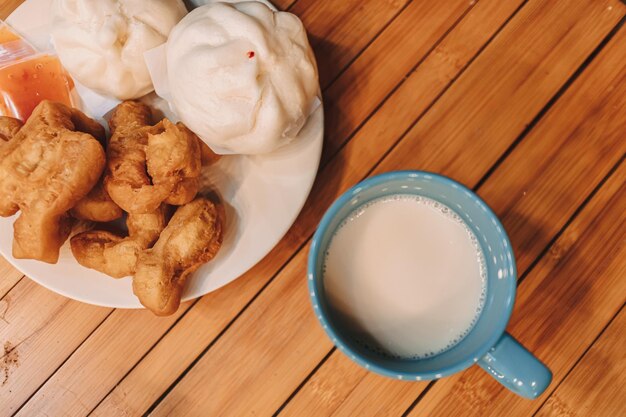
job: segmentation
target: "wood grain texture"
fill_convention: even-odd
[[[3,277],[0,280],[0,299],[4,297],[7,293],[23,276],[23,274],[17,270],[11,265],[2,257],[0,257],[0,277]],[[4,310],[0,306],[0,311]],[[2,304],[1,300],[0,304]]]
[[[379,95],[370,96],[369,91],[365,94],[358,90],[351,92],[351,78],[356,78],[359,72],[353,72],[351,68],[329,89],[325,103],[328,109],[329,126],[336,125],[337,134],[329,139],[330,145],[325,148],[325,153],[332,153],[331,149],[339,148],[349,136],[354,133],[354,143],[361,143],[371,136],[390,146],[406,132],[420,115],[424,112],[465,68],[471,60],[505,22],[522,2],[522,0],[508,0],[502,1],[482,0],[473,6],[454,28],[425,56],[422,62],[414,61],[418,64],[390,96],[355,133],[355,128],[364,122],[363,115],[370,114]],[[344,120],[344,114],[361,114],[361,117]],[[380,88],[372,81],[370,90]],[[350,96],[350,100],[341,96],[341,92]],[[361,103],[365,103],[364,109],[360,109]],[[384,78],[384,74],[375,78]],[[406,65],[403,70],[410,68]],[[376,61],[375,57],[369,61]],[[392,57],[387,58],[393,62]]]
[[[89,378],[84,382],[93,390],[97,391],[104,400],[95,408],[93,415],[105,417],[116,415],[142,415],[158,398],[194,360],[202,351],[229,323],[249,300],[261,287],[268,275],[262,273],[269,268],[269,263],[263,260],[261,269],[255,267],[253,275],[249,273],[219,291],[205,295],[181,320],[137,365],[130,373],[118,382],[113,378],[104,381],[104,390]],[[121,358],[108,359],[123,366],[128,366],[128,362]],[[98,345],[98,349],[108,352],[108,344]],[[91,356],[87,355],[81,360],[88,364],[92,362]],[[97,402],[91,405],[96,407]]]
[[[370,372],[365,372],[342,353],[335,351],[330,358],[296,397],[286,407],[280,415],[291,416],[316,416],[321,415],[349,417],[354,416],[401,416],[408,407],[427,386],[429,382],[414,382],[393,380]],[[345,373],[337,372],[343,369]],[[320,410],[319,415],[316,410]]]
[[[537,417],[588,416],[626,416],[626,401],[624,401],[624,388],[626,384],[626,351],[623,344],[626,339],[626,310],[622,307],[621,311],[572,371],[550,396],[545,404],[541,407],[536,415]]]
[[[537,356],[546,363],[553,373],[553,381],[544,397],[559,383],[604,327],[623,305],[626,282],[623,278],[626,273],[626,164],[621,164],[620,168],[613,174],[587,206],[566,230],[548,253],[521,284],[510,324],[507,330]],[[542,401],[528,401],[508,391],[476,366],[462,373],[437,382],[411,412],[410,416],[448,416],[460,413],[465,416],[532,416]]]
[[[25,0],[3,0],[0,4],[0,19],[5,19]]]
[[[89,323],[76,319],[80,317],[89,317],[98,322],[104,320],[109,310],[73,301],[53,293],[30,280],[24,278],[1,300],[4,307],[3,320],[0,321],[0,343],[7,343],[14,348],[19,359],[19,366],[9,368],[8,377],[0,388],[0,415],[13,413],[64,360],[71,354],[93,329]]]
[[[413,1],[404,11],[341,76],[328,90],[324,96],[326,123],[326,129],[334,134],[324,143],[323,155],[333,155],[348,137],[407,74],[446,32],[473,5],[465,0],[441,0],[435,4],[429,1]]]
[[[569,7],[568,3],[545,0],[530,0],[461,76],[454,85],[407,134],[405,139],[391,152],[389,157],[377,168],[376,173],[399,168],[436,169],[453,178],[459,178],[458,172],[468,170],[467,163],[491,164],[493,158],[505,151],[533,118],[623,16],[625,7],[615,0],[587,0],[578,2],[577,7]],[[472,179],[478,180],[483,171],[477,166]],[[443,170],[439,168],[441,160],[450,161]],[[466,146],[457,146],[457,142],[464,142]],[[413,158],[420,153],[424,158]]]
[[[626,144],[623,139],[626,128],[626,120],[619,116],[626,105],[626,47],[626,31],[622,28],[572,87],[567,92],[542,122],[518,148],[521,153],[537,159],[533,172],[538,181],[551,186],[550,194],[540,200],[551,211],[556,205],[573,198],[575,204],[579,204],[581,196],[564,193],[577,179],[587,182],[587,174],[601,178],[602,172],[596,171],[604,155],[614,160],[624,155]],[[541,249],[537,243],[538,235],[553,227],[536,209],[529,199],[537,191],[536,184],[526,188],[519,181],[512,190],[512,198],[486,186],[484,196],[490,204],[499,204],[498,201],[509,199],[508,205],[514,209],[511,216],[505,216],[503,221],[514,240],[513,244],[519,248],[516,252],[519,266],[530,263],[532,254]],[[416,408],[416,413],[425,412],[419,405],[438,403],[430,397],[440,392],[450,392],[453,382],[446,380],[436,384],[434,388]],[[466,401],[458,395],[458,402],[443,400],[449,408],[443,408],[441,416],[463,407]],[[514,178],[518,161],[513,160],[502,165],[501,174]],[[556,258],[562,257],[567,243],[562,240],[551,249],[550,254]],[[517,212],[520,206],[526,206],[530,215],[521,217]],[[550,168],[556,158],[566,162],[566,166]],[[524,238],[516,245],[516,231],[526,231]],[[584,144],[577,153],[570,144]],[[485,410],[479,408],[476,415],[484,415]],[[536,146],[530,146],[532,137],[536,138]],[[555,175],[553,182],[546,182],[547,178]],[[519,415],[524,415],[527,409],[521,409]],[[587,189],[592,189],[592,184],[587,184]],[[562,126],[568,127],[560,133]],[[554,145],[552,152],[547,149]],[[547,137],[555,140],[543,140]]]
[[[299,282],[305,271],[305,257],[301,251],[289,265],[225,334],[175,387],[154,411],[155,415],[180,414],[197,414],[201,412],[215,413],[219,410],[232,415],[252,414],[265,415],[289,396],[289,385],[293,388],[313,369],[310,359],[317,354],[315,363],[323,358],[325,352],[319,348],[330,345],[325,336],[319,337],[321,333],[312,314],[305,320],[308,309],[306,288],[294,287],[294,282]],[[251,385],[250,375],[265,381],[280,377],[281,384],[268,392],[263,385]],[[476,172],[476,164],[466,164],[468,178]],[[290,317],[282,317],[279,312],[289,305]],[[260,334],[254,330],[259,322],[267,323]],[[580,15],[579,20],[594,25],[595,20],[588,21],[586,15]],[[574,73],[575,67],[567,70],[564,66],[562,76]],[[205,380],[204,375],[215,376],[215,382]],[[568,33],[568,27],[557,27],[553,29]],[[304,359],[297,354],[307,349],[307,354]],[[520,66],[519,72],[528,72],[528,67]],[[552,83],[566,81],[549,77]],[[278,306],[273,301],[278,299],[285,301]],[[608,33],[613,26],[606,26],[604,33]],[[591,44],[586,48],[589,53],[595,45]],[[439,159],[437,163],[446,164],[446,159]],[[512,117],[523,118],[525,114],[521,113]],[[315,343],[311,344],[312,337],[318,335]],[[209,393],[215,394],[208,402]],[[573,211],[577,205],[572,205],[569,209]],[[536,65],[540,66],[542,61],[538,59]],[[247,346],[246,350],[241,350],[240,346]],[[562,54],[569,53],[563,48]],[[480,157],[476,154],[476,163]],[[509,72],[515,72],[515,67]]]
[[[271,2],[280,10],[289,10],[297,0],[276,0]]]
[[[338,72],[351,62],[385,26],[410,0],[404,0],[382,1],[378,0],[331,0],[327,1],[309,0],[298,0],[290,11],[301,18],[308,32],[310,41],[318,61],[327,64],[319,66],[320,85],[325,89],[335,77]]]
[[[333,346],[317,323],[308,303],[308,291],[304,281],[308,248],[307,244],[229,329],[174,388],[152,413],[155,416],[180,415],[216,415],[220,413],[227,415],[268,415],[275,411],[298,384]]]
[[[308,294],[301,281],[290,275],[285,279],[275,280],[248,311],[230,328],[228,333],[218,341],[213,348],[154,411],[154,415],[200,415],[205,412],[210,415],[222,412],[228,415],[244,415],[249,414],[264,415],[275,407],[273,397],[287,384],[300,380],[293,375],[307,365],[311,368],[316,361],[309,361],[312,356],[323,357],[323,348],[329,348],[330,344],[319,328],[306,303]],[[296,269],[304,266],[305,259],[301,252],[287,268],[298,262]],[[256,379],[263,380],[264,384],[254,384]],[[270,302],[279,298],[281,303]],[[261,328],[259,322],[265,323]]]
[[[96,382],[112,380],[119,381],[127,371],[125,363],[136,363],[141,357],[176,320],[186,310],[187,304],[175,314],[164,319],[155,316],[146,310],[115,310],[107,319],[67,360],[63,365],[36,393],[16,415],[20,416],[49,415],[82,415],[90,412],[108,390],[108,386]],[[117,357],[125,358],[123,362],[112,359]],[[100,375],[94,381],[93,375]],[[91,380],[97,383],[84,383]],[[106,345],[108,349],[99,349]]]
[[[626,130],[626,121],[618,116],[626,104],[626,90],[615,87],[624,85],[626,74],[626,48],[619,46],[625,41],[621,32],[605,49],[598,58],[559,100],[537,126],[490,177],[479,190],[479,194],[486,200],[501,218],[510,236],[517,258],[522,252],[526,261],[518,264],[518,273],[522,275],[547,242],[546,237],[552,237],[608,172],[608,168],[616,163],[626,151],[623,134]],[[402,404],[406,409],[421,392],[427,384],[412,384],[406,389],[407,383],[388,379],[378,379],[350,362],[341,352],[334,352],[331,357],[283,410],[286,415],[311,415],[320,406],[329,415],[341,404],[342,413],[359,413],[355,406],[362,409],[389,408]],[[387,387],[380,396],[380,385]],[[553,246],[552,251],[560,250]],[[329,382],[340,380],[337,384]],[[377,415],[366,413],[358,415]]]

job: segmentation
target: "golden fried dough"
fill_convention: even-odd
[[[10,117],[0,117],[0,147],[5,143],[12,139],[22,126],[23,124],[20,120]]]
[[[83,198],[70,210],[70,214],[77,219],[98,222],[109,222],[122,217],[123,211],[109,196],[105,189],[101,177],[101,179],[84,198]]]
[[[92,190],[71,209],[70,214],[76,219],[102,223],[112,221],[121,218],[124,212],[110,197],[104,186],[104,173]],[[102,140],[101,144],[106,151],[107,145],[106,140]]]
[[[127,212],[138,213],[146,213],[153,212],[169,194],[169,190],[165,188],[151,185],[151,180],[147,173],[145,148],[147,147],[148,134],[150,130],[154,131],[150,125],[151,121],[150,110],[145,104],[134,101],[125,101],[116,107],[109,122],[112,137],[110,139],[107,150],[107,169],[104,182],[106,190],[113,200]]]
[[[201,152],[198,137],[180,123],[174,124],[165,119],[151,127],[150,110],[146,105],[136,101],[125,101],[116,107],[110,121],[112,135],[107,150],[107,172],[105,178],[105,188],[111,197],[121,208],[130,213],[146,213],[154,211],[162,202],[178,205],[184,204],[192,200],[198,191],[201,166]]]
[[[67,211],[71,208],[92,189],[103,171],[105,160],[104,150],[98,140],[104,140],[104,130],[102,126],[79,111],[58,103],[43,100],[35,109],[24,125],[6,142],[0,146],[0,216],[11,216],[21,209],[21,213],[14,225],[13,257],[35,259],[51,263],[57,263],[60,248],[70,232],[71,224]],[[16,124],[1,117],[0,125]]]
[[[153,247],[139,253],[133,284],[133,291],[143,305],[149,309],[155,314],[161,316],[173,314],[179,307],[181,296],[187,277],[202,265],[214,258],[221,246],[222,240],[223,210],[204,197],[199,197],[191,202],[179,207]]]
[[[97,230],[84,232],[73,236],[70,240],[72,252],[79,263],[85,267],[97,270],[115,278],[120,278],[134,274],[138,254],[143,250],[151,247],[158,238],[161,232],[165,227],[167,206],[162,204],[156,212],[147,214],[128,214],[127,225],[129,233],[127,237],[122,237],[110,232]]]
[[[154,184],[167,184],[172,190],[164,202],[174,205],[180,205],[190,202],[198,192],[201,167],[201,155],[200,142],[196,135],[181,123],[173,124],[167,118],[161,121],[163,129],[162,133],[148,135],[148,146],[146,150],[147,170]]]
[[[199,178],[189,178],[181,181],[175,186],[165,202],[172,205],[182,205],[192,200],[196,195],[199,189],[199,185],[200,181]]]

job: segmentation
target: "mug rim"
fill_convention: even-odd
[[[313,236],[308,256],[307,267],[307,278],[310,299],[316,316],[323,329],[334,345],[352,360],[364,368],[385,376],[397,379],[430,380],[454,374],[467,368],[474,364],[494,346],[504,333],[513,309],[517,286],[517,268],[510,239],[498,217],[489,206],[475,192],[464,185],[448,177],[432,172],[420,170],[399,170],[379,174],[365,179],[356,184],[343,193],[327,210],[323,216]],[[502,315],[488,340],[468,355],[466,359],[455,364],[430,372],[412,372],[392,370],[368,359],[350,347],[341,333],[335,330],[334,326],[323,311],[315,283],[323,277],[316,273],[316,266],[320,257],[320,247],[322,239],[340,210],[349,203],[354,196],[362,191],[391,181],[419,177],[431,180],[435,180],[446,185],[469,193],[472,199],[482,207],[489,217],[502,230],[501,235],[507,241],[506,250],[510,253],[513,272],[509,279],[508,300],[505,311],[506,314]]]

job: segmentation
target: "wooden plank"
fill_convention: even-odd
[[[294,286],[294,281],[300,282],[304,269],[305,254],[301,252],[269,286],[254,303],[195,365],[154,410],[155,415],[192,413],[202,411],[208,413],[220,411],[229,414],[270,414],[290,393],[311,369],[311,356],[322,358],[326,352],[319,348],[330,346],[325,336],[320,337],[319,327],[310,313],[306,315],[308,308],[306,288]],[[578,17],[583,26],[565,19],[568,24],[559,25],[555,23],[550,29],[564,33],[577,32],[584,29],[584,25],[594,25],[599,20],[586,18],[593,11],[582,8]],[[570,44],[562,45],[559,41],[560,37],[554,37],[557,51],[565,55],[569,53]],[[474,174],[476,163],[466,167],[469,176]],[[546,6],[552,13],[561,13],[561,10]],[[574,71],[563,67],[562,74],[570,74]],[[592,50],[595,44],[587,44],[587,51]],[[539,56],[535,62],[540,67],[542,60]],[[557,81],[551,76],[547,77],[553,84]],[[612,27],[606,24],[604,34]],[[526,72],[527,67],[520,67],[519,71]],[[213,377],[209,380],[205,379],[207,374]],[[444,159],[437,162],[446,165]],[[544,245],[550,238],[545,236]],[[594,33],[593,28],[588,28],[590,33]],[[265,381],[256,385],[254,381]],[[520,112],[520,117],[524,117],[524,112]],[[518,39],[509,39],[513,43]],[[280,384],[271,382],[280,380]]]
[[[204,296],[158,344],[146,356],[124,379],[107,378],[94,382],[88,379],[82,382],[88,386],[88,390],[98,392],[101,398],[106,397],[93,412],[93,416],[132,415],[142,415],[150,406],[203,350],[229,323],[270,277],[278,259],[287,255],[288,245],[281,243],[275,250],[250,272],[222,289]],[[82,363],[89,364],[92,360],[86,351]],[[96,348],[108,352],[108,344],[102,344]],[[120,362],[118,358],[110,358],[109,361]],[[127,361],[121,361],[123,365],[128,366]],[[108,394],[108,390],[113,388],[112,392]],[[115,338],[115,333],[109,336]]]
[[[539,138],[552,137],[558,132],[558,126],[577,121],[562,138],[560,142],[585,141],[591,135],[600,138],[589,150],[590,154],[573,154],[565,148],[563,152],[556,155],[552,152],[545,153],[548,141],[542,141],[535,147],[520,145],[524,152],[530,155],[534,154],[538,161],[533,169],[538,179],[555,172],[555,169],[544,170],[549,160],[556,158],[564,160],[570,158],[589,159],[591,163],[590,169],[594,169],[595,161],[599,154],[607,153],[621,156],[624,152],[624,141],[618,141],[619,147],[615,149],[605,147],[604,138],[621,138],[626,128],[625,121],[620,112],[626,104],[624,97],[626,93],[624,82],[626,78],[626,31],[622,29],[582,76],[579,84],[586,83],[585,87],[577,88],[577,82],[567,93],[575,98],[564,108],[562,117],[550,121],[551,116],[532,133]],[[504,220],[508,230],[527,230],[525,240],[518,242],[522,245],[516,253],[521,262],[526,264],[530,263],[530,255],[536,251],[534,241],[538,233],[542,233],[549,225],[542,219],[536,216],[537,212],[531,203],[530,207],[531,216],[521,216],[515,212],[520,205],[529,205],[528,199],[536,189],[516,186],[514,196],[509,203],[513,210],[512,215]],[[555,196],[563,196],[560,191],[571,186],[571,181],[585,176],[587,172],[566,168],[561,172],[556,172],[560,176],[562,185],[551,191]],[[449,392],[460,387],[451,388],[453,381],[440,381],[424,399],[422,404],[438,404],[433,397],[439,392]],[[475,395],[473,391],[453,402],[436,397],[451,408],[444,407],[441,416],[467,406],[468,397]],[[551,257],[562,258],[566,243],[560,242],[551,249]],[[502,168],[503,175],[514,176],[515,163],[506,163]],[[499,200],[510,198],[500,194],[495,189],[488,198],[491,204]],[[554,202],[544,200],[543,204],[549,208],[553,207]],[[417,407],[415,413],[425,412],[423,408]],[[484,411],[481,407],[476,415],[484,415]],[[529,410],[525,408],[520,411],[520,416]]]
[[[469,9],[473,7],[474,2],[451,0],[443,0],[434,5],[428,1],[413,1],[384,33],[351,65],[337,82],[333,83],[324,95],[326,123],[326,128],[334,133],[324,144],[324,155],[333,155],[349,136],[392,90],[427,53],[445,33],[447,29]],[[377,71],[370,71],[373,66]],[[452,67],[455,72],[459,69]]]
[[[18,358],[18,364],[8,368],[8,376],[2,385],[0,391],[0,412],[14,412],[61,363],[89,334],[93,328],[89,322],[83,322],[79,317],[89,317],[100,322],[105,318],[109,310],[69,300],[62,296],[53,293],[28,279],[23,279],[3,298],[4,310],[3,319],[0,323],[0,343],[11,347]]]
[[[335,350],[328,359],[285,407],[279,415],[292,416],[354,416],[401,415],[426,387],[429,382],[413,382],[393,380],[364,370],[354,363],[344,354]]]
[[[557,386],[570,369],[590,345],[606,324],[622,307],[626,290],[626,247],[624,243],[626,236],[626,164],[621,164],[597,195],[566,230],[553,247],[521,285],[512,317],[508,330],[530,350],[547,364],[553,373],[552,387]],[[448,416],[460,413],[465,416],[529,416],[540,407],[542,401],[528,401],[508,391],[476,366],[462,373],[437,382],[411,412],[410,416]],[[549,387],[546,396],[554,389]]]
[[[622,310],[573,370],[552,394],[547,401],[539,410],[536,416],[541,417],[553,417],[582,415],[613,416],[626,416],[626,401],[624,401],[624,388],[626,384],[626,351],[623,344],[626,339],[626,308]]]
[[[94,385],[103,380],[120,380],[127,371],[126,363],[136,363],[141,357],[177,319],[186,309],[188,305],[175,314],[164,318],[155,316],[147,310],[115,310],[99,328],[76,350],[56,373],[38,390],[36,394],[16,415],[21,416],[46,415],[87,415],[102,397],[102,393],[98,390],[84,389],[84,381],[94,380]],[[115,357],[123,357],[125,361],[115,361]],[[104,345],[108,346],[106,350],[98,349]],[[86,356],[91,359],[87,362],[82,359]]]
[[[366,140],[364,136],[375,136],[380,141],[392,143],[406,132],[417,118],[436,100],[438,96],[463,69],[490,38],[523,1],[521,0],[506,0],[502,1],[480,0],[459,23],[424,60],[409,74],[404,82],[355,134],[355,142]],[[348,93],[351,89],[351,80],[360,76],[350,68],[346,71],[348,79],[343,78],[330,88],[325,97],[325,103],[328,109],[335,109],[333,113],[327,115],[329,126],[336,125],[337,135],[331,140],[332,144],[324,151],[331,154],[332,150],[340,147],[362,122],[365,116],[379,103],[369,102],[370,98],[357,91]],[[364,108],[355,110],[361,114],[361,118],[351,116],[348,120],[343,120],[342,108],[350,108],[361,102],[368,103]],[[340,96],[342,89],[352,96],[353,102]],[[370,83],[372,90],[377,88],[375,84]]]
[[[440,158],[450,162],[443,172],[457,178],[458,172],[467,170],[465,163],[483,160],[489,163],[494,155],[501,155],[549,99],[584,60],[587,56],[624,14],[625,7],[617,0],[586,1],[578,2],[576,7],[570,7],[566,2],[538,1],[531,0],[462,76],[448,93],[438,101],[419,123],[415,125],[387,160],[378,167],[377,172],[398,168],[432,169]],[[463,147],[449,146],[462,140],[468,145]],[[476,169],[473,178],[478,179],[483,171]],[[424,158],[414,159],[415,154],[422,154]]]
[[[272,3],[273,4],[280,10],[286,11],[290,10],[294,3],[295,3],[299,0],[273,0]]]
[[[552,235],[561,227],[541,215],[542,211],[560,210],[563,205],[577,207],[605,173],[626,151],[626,143],[623,139],[626,126],[623,110],[626,105],[626,29],[618,33],[540,123],[520,145],[514,154],[481,190],[481,194],[490,205],[506,207],[501,218],[515,245],[518,269],[527,267],[542,249],[540,234]],[[534,160],[533,165],[528,165],[534,179],[526,183],[516,166],[526,160]],[[512,183],[506,193],[493,185],[505,178],[511,179]],[[577,187],[578,194],[570,194],[568,187]],[[542,194],[539,199],[533,198],[536,193]]]
[[[5,19],[25,0],[3,0],[0,4],[0,19]]]
[[[546,243],[546,237],[553,236],[612,166],[626,151],[626,144],[622,139],[626,126],[626,120],[618,116],[626,103],[626,88],[623,81],[626,76],[626,53],[616,53],[623,49],[624,36],[617,36],[611,42],[561,98],[530,134],[492,175],[479,191],[501,218],[510,235],[516,255],[523,259],[518,265],[519,274],[523,273]],[[427,384],[411,384],[407,388],[407,383],[374,376],[352,364],[341,352],[334,352],[328,362],[324,364],[285,408],[284,414],[303,416],[322,409],[326,415],[337,409],[339,415],[360,415],[361,410],[374,408],[387,409],[394,407],[402,408],[401,413],[414,401]],[[562,192],[554,193],[555,183]]]
[[[261,294],[255,301],[177,385],[152,413],[154,416],[177,415],[216,415],[222,413],[226,415],[270,415],[330,349],[332,345],[316,321],[308,302],[308,291],[304,281],[304,274],[309,246],[307,244],[286,267],[277,278]]]
[[[348,417],[353,416],[401,416],[406,409],[406,404],[414,400],[416,391],[420,392],[426,387],[427,383],[423,382],[409,382],[405,381],[401,383],[389,384],[389,379],[373,373],[367,373],[332,414],[334,416]],[[286,413],[286,415],[296,415],[291,412]],[[397,401],[389,401],[390,397]]]
[[[0,255],[0,298],[3,298],[6,293],[23,277],[23,274],[16,269],[11,265]],[[2,308],[3,303],[0,299],[0,312],[4,310],[3,306]]]
[[[300,17],[307,29],[309,39],[319,64],[320,84],[323,88],[327,87],[340,71],[348,65],[352,60],[385,26],[410,0],[385,1],[375,0],[354,1],[338,0],[319,1],[315,0],[300,0],[289,10]]]
[[[115,390],[93,414],[107,416],[124,413],[131,415],[141,414],[176,377],[227,324],[258,289],[267,275],[255,268],[255,274],[248,274],[219,291],[206,295],[154,349],[121,384],[116,385],[124,375],[166,330],[172,320],[166,318],[167,325],[163,325],[163,319],[156,318],[144,311],[116,310],[69,359],[23,408],[19,415],[31,415],[36,412],[54,415],[66,410],[84,410],[93,408],[114,385]],[[189,304],[181,306],[178,317]],[[98,378],[93,378],[94,373],[98,373]],[[71,389],[71,395],[64,388]]]

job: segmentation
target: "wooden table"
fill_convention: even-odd
[[[2,260],[0,264],[0,343],[5,344],[0,402],[1,415],[38,416],[192,415],[381,416],[531,416],[626,416],[626,310],[626,163],[626,5],[619,0],[332,0],[279,0],[274,3],[302,17],[318,59],[326,112],[326,135],[322,163],[313,192],[299,218],[284,239],[262,262],[232,284],[182,307],[173,317],[157,318],[148,312],[100,308],[67,299],[36,285]],[[551,368],[555,378],[545,394],[535,401],[524,400],[508,392],[476,367],[433,383],[390,380],[362,370],[334,348],[316,321],[309,303],[304,270],[310,239],[325,209],[347,188],[371,174],[409,168],[430,170],[448,175],[476,190],[500,216],[511,238],[518,261],[519,291],[509,330]],[[6,16],[20,1],[3,1],[0,16]]]

